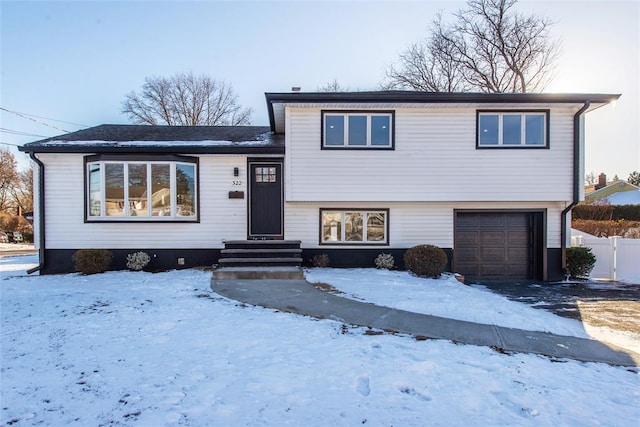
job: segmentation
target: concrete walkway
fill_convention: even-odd
[[[389,308],[340,297],[317,289],[304,280],[212,280],[211,288],[217,293],[231,299],[250,304],[323,319],[329,319],[348,324],[434,339],[443,339],[466,344],[487,346],[508,352],[517,352],[538,354],[555,358],[566,358],[587,362],[597,362],[623,366],[640,366],[640,355],[606,345],[595,340],[555,335],[548,333],[522,330],[450,319]]]

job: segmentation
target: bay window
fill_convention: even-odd
[[[177,160],[122,160],[102,158],[98,159],[87,158],[86,168],[87,178],[87,221],[197,221],[197,159],[181,158]]]

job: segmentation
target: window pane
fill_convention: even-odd
[[[101,187],[100,164],[89,164],[89,216],[101,216]]]
[[[391,144],[390,120],[390,116],[371,116],[371,146],[390,146]]]
[[[367,116],[354,116],[352,115],[348,117],[349,122],[348,133],[348,145],[353,146],[360,146],[367,145]]]
[[[152,184],[152,194],[151,198],[152,208],[152,216],[171,216],[171,202],[170,179],[170,166],[167,164],[151,164]]]
[[[177,207],[176,216],[195,216],[195,166],[183,164],[176,164],[176,193]]]
[[[337,145],[339,146],[344,145],[344,116],[337,116],[325,115],[325,145],[329,146],[331,145],[335,146]]]
[[[533,114],[525,115],[525,121],[526,145],[545,145],[545,130],[544,128],[545,116],[541,114],[531,115]]]
[[[479,145],[498,145],[498,129],[499,115],[488,115],[484,114],[479,116],[479,133],[478,137],[479,141]]]
[[[385,224],[385,213],[367,213],[367,241],[385,241],[385,233],[386,229]]]
[[[352,241],[363,242],[363,217],[362,213],[354,212],[346,212],[345,215],[345,241]]]
[[[129,216],[148,216],[147,185],[147,164],[128,164],[128,177]]]
[[[322,212],[322,237],[324,242],[336,242],[341,241],[342,223],[342,213],[338,212]]]
[[[108,163],[105,166],[105,208],[107,216],[123,216],[125,203],[124,196],[124,164]]]
[[[503,115],[503,145],[521,145],[521,115]]]

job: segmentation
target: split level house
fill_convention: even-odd
[[[383,91],[335,93],[265,93],[270,126],[206,127],[103,125],[27,144],[20,149],[30,154],[36,165],[36,230],[41,262],[35,269],[44,274],[73,271],[72,254],[81,248],[106,248],[114,253],[114,268],[124,268],[126,255],[141,250],[151,254],[153,269],[174,268],[218,264],[232,242],[258,240],[295,242],[305,263],[316,254],[328,254],[333,267],[374,267],[374,260],[380,253],[391,253],[401,268],[403,251],[418,244],[431,244],[444,248],[449,258],[448,270],[479,280],[556,280],[564,277],[564,250],[570,242],[570,210],[583,198],[584,120],[587,113],[619,98],[617,94],[496,94]]]

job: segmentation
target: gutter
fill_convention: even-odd
[[[39,264],[34,268],[27,270],[27,274],[31,274],[44,268],[45,264],[45,222],[44,218],[45,206],[44,204],[45,200],[44,188],[45,182],[44,178],[45,168],[44,164],[36,157],[34,152],[30,152],[29,155],[32,160],[37,164],[39,169],[38,174],[38,185],[39,189],[38,196],[39,204],[38,213],[38,219],[39,231],[38,235],[39,243]]]
[[[586,100],[583,106],[574,114],[573,131],[573,200],[561,213],[561,245],[562,261],[561,265],[564,273],[568,274],[566,263],[566,253],[567,247],[566,243],[567,231],[567,214],[579,203],[581,179],[580,174],[580,120],[584,113],[590,106],[591,102],[590,100]]]

